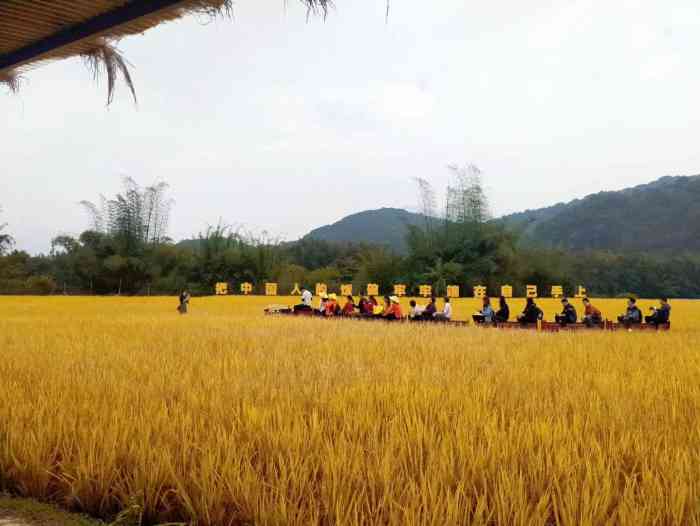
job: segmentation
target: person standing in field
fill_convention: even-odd
[[[179,297],[179,305],[177,309],[181,315],[187,313],[190,299],[190,294],[187,289],[183,289]]]
[[[603,322],[602,315],[601,311],[591,304],[590,298],[585,297],[582,301],[584,305],[584,311],[583,322],[586,326],[591,327],[602,324]]]

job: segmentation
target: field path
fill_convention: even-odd
[[[0,526],[100,526],[104,524],[86,517],[65,512],[52,506],[29,499],[22,499],[10,497],[0,494]]]

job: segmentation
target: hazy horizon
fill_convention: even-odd
[[[384,17],[385,0],[339,0],[327,19],[306,20],[302,6],[239,0],[234,20],[206,21],[195,16],[122,41],[119,46],[132,65],[140,105],[136,108],[122,85],[112,106],[105,109],[105,83],[96,86],[80,60],[61,61],[30,71],[18,97],[0,93],[0,134],[3,158],[0,224],[7,222],[19,248],[31,253],[48,252],[51,238],[62,233],[77,234],[90,224],[78,201],[112,196],[121,189],[121,176],[128,175],[144,186],[161,179],[169,183],[175,203],[169,232],[174,240],[190,237],[220,220],[291,240],[352,213],[384,207],[415,208],[418,196],[412,177],[425,177],[441,192],[450,177],[446,165],[474,163],[482,169],[495,216],[550,205],[602,191],[644,184],[667,175],[700,174],[700,121],[696,104],[700,73],[691,66],[700,49],[700,7],[691,0],[619,2],[614,5],[602,1],[558,3],[538,0],[525,4],[511,0],[471,6],[456,0],[445,0],[435,7],[394,0],[388,24]]]

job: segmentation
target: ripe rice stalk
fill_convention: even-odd
[[[175,298],[0,297],[0,491],[47,500],[106,519],[145,524],[180,523],[210,526],[249,524],[455,524],[527,525],[532,524],[700,524],[700,332],[697,327],[699,302],[673,300],[673,330],[667,333],[522,333],[480,328],[266,317],[260,312],[269,303],[293,303],[297,297],[255,297],[193,298],[187,317],[174,312]],[[454,299],[454,315],[465,320],[480,303],[476,298]],[[624,310],[624,299],[593,299],[608,318]],[[549,320],[561,306],[556,299],[538,299]],[[512,311],[522,310],[524,299],[512,299]],[[644,311],[655,302],[639,300]]]

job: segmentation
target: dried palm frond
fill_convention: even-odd
[[[213,18],[219,16],[233,17],[233,0],[196,0],[187,5],[183,10],[185,12],[193,12],[207,15]]]
[[[10,93],[15,94],[19,92],[20,87],[22,80],[21,76],[11,71],[4,73],[0,74],[0,85],[5,85],[9,89]]]
[[[333,5],[333,0],[301,0],[303,4],[307,6],[307,19],[312,15],[322,13],[325,20],[326,16],[327,18],[328,11]]]
[[[107,99],[107,106],[109,106],[113,100],[116,83],[120,74],[131,93],[136,104],[137,99],[133,82],[129,69],[129,65],[119,50],[112,44],[101,38],[91,49],[80,54],[91,72],[95,80],[99,80],[100,76],[104,73],[106,75],[108,92]]]

